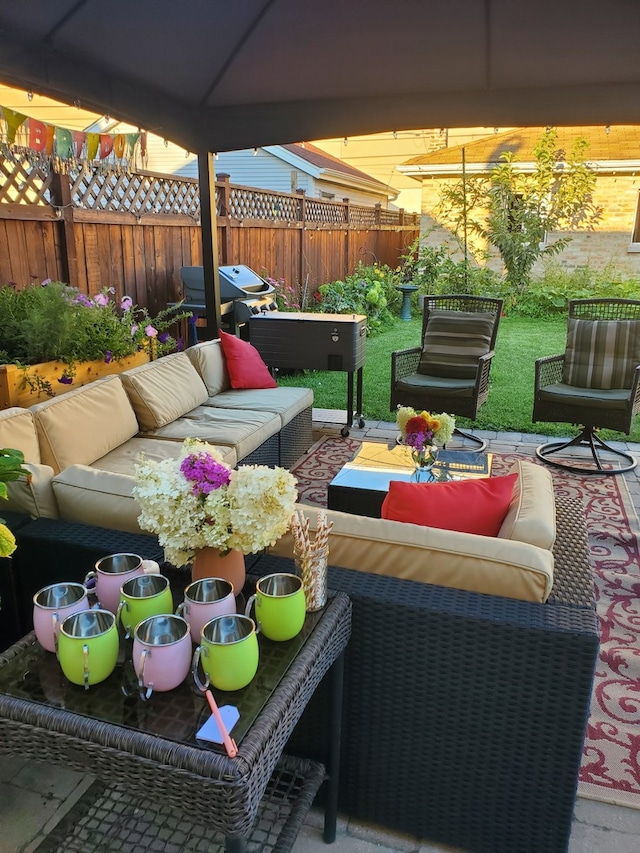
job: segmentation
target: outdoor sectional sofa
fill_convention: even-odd
[[[258,464],[290,466],[312,444],[312,391],[304,388],[232,388],[219,340],[198,344],[183,353],[172,354],[118,375],[100,379],[26,409],[12,408],[0,412],[0,446],[21,449],[33,476],[29,484],[24,480],[11,484],[8,510],[26,513],[33,517],[62,518],[130,532],[140,532],[137,522],[139,508],[131,494],[134,483],[134,467],[141,453],[153,460],[178,457],[184,438],[199,438],[218,448],[227,465]]]

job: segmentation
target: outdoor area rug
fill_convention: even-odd
[[[594,574],[601,643],[579,781],[578,795],[600,801],[640,808],[640,576],[639,523],[623,476],[582,476],[550,467],[556,492],[561,496],[580,498],[584,504],[591,562]],[[326,507],[328,483],[357,450],[360,440],[353,438],[324,437],[291,469],[297,478],[300,501]],[[540,464],[532,447],[530,453],[494,454],[492,474],[505,474],[516,460],[524,458]]]

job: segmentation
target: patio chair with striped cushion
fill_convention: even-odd
[[[640,410],[640,300],[606,298],[571,300],[568,307],[567,340],[564,354],[536,360],[533,422],[563,422],[581,425],[582,431],[572,440],[549,442],[538,447],[536,453],[539,458],[553,465],[581,473],[618,474],[633,469],[638,462],[633,456],[604,442],[597,434],[598,428],[607,428],[629,434],[633,418]]]
[[[392,353],[391,397],[390,406],[392,411],[399,405],[440,412],[444,412],[473,420],[488,396],[489,376],[503,303],[500,299],[463,295],[424,296],[422,346]],[[483,451],[487,444],[481,439],[456,429],[457,434],[480,445],[477,449]]]

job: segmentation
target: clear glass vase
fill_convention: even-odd
[[[414,448],[411,452],[411,456],[415,467],[414,478],[416,482],[429,482],[434,479],[432,469],[437,460],[438,452],[438,447],[432,444],[419,448]]]

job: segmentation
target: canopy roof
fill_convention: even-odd
[[[191,151],[219,151],[334,136],[426,127],[628,124],[640,123],[640,4],[629,0],[384,0],[179,0],[30,0],[26,2],[0,2],[0,81],[125,120],[173,141]]]

